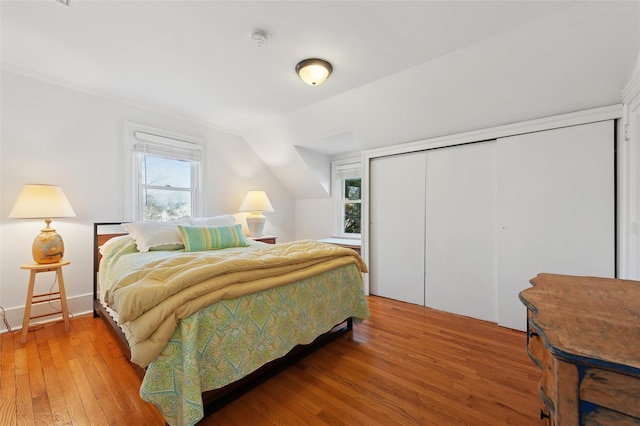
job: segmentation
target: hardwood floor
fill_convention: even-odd
[[[372,317],[355,326],[353,333],[339,338],[203,420],[201,425],[300,425],[304,424],[353,425],[538,425],[541,403],[537,394],[537,371],[525,353],[526,334],[492,324],[387,299],[372,296],[368,298]],[[72,319],[72,332],[66,334],[61,322],[30,332],[27,344],[19,344],[19,334],[4,333],[1,337],[0,424],[5,425],[160,425],[164,423],[156,408],[141,400],[138,395],[140,381],[101,320],[87,315]]]

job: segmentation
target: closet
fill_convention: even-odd
[[[384,156],[375,156],[369,159],[369,293],[494,322],[515,329],[526,330],[526,311],[517,294],[529,286],[529,280],[540,272],[613,277],[615,272],[615,186],[614,153],[615,143],[614,120],[597,122],[497,138],[493,140]]]

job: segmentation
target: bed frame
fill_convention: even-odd
[[[222,388],[204,392],[202,396],[205,413],[205,417],[235,399],[282,371],[329,342],[353,329],[353,318],[347,318],[326,333],[321,335],[308,345],[299,345],[293,348],[287,355],[266,364],[247,376]],[[123,222],[100,222],[94,224],[94,267],[93,290],[93,316],[102,318],[114,335],[126,357],[130,360],[131,356],[130,349],[124,334],[112,317],[100,303],[98,295],[98,274],[101,256],[98,249],[109,239],[127,234],[122,232],[99,233],[101,227],[114,227],[119,225]],[[130,363],[140,378],[144,378],[145,370],[134,363]]]

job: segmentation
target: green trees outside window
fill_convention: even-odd
[[[343,213],[344,233],[351,234],[361,234],[361,178],[353,178],[351,179],[344,179]]]

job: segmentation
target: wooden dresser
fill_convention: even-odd
[[[530,357],[541,370],[539,391],[544,407],[540,412],[541,419],[548,419],[549,424],[561,426],[584,425],[640,425],[640,282],[625,280],[546,274],[540,274],[531,281],[533,287],[520,292],[520,300],[527,306],[528,324],[527,349]]]

